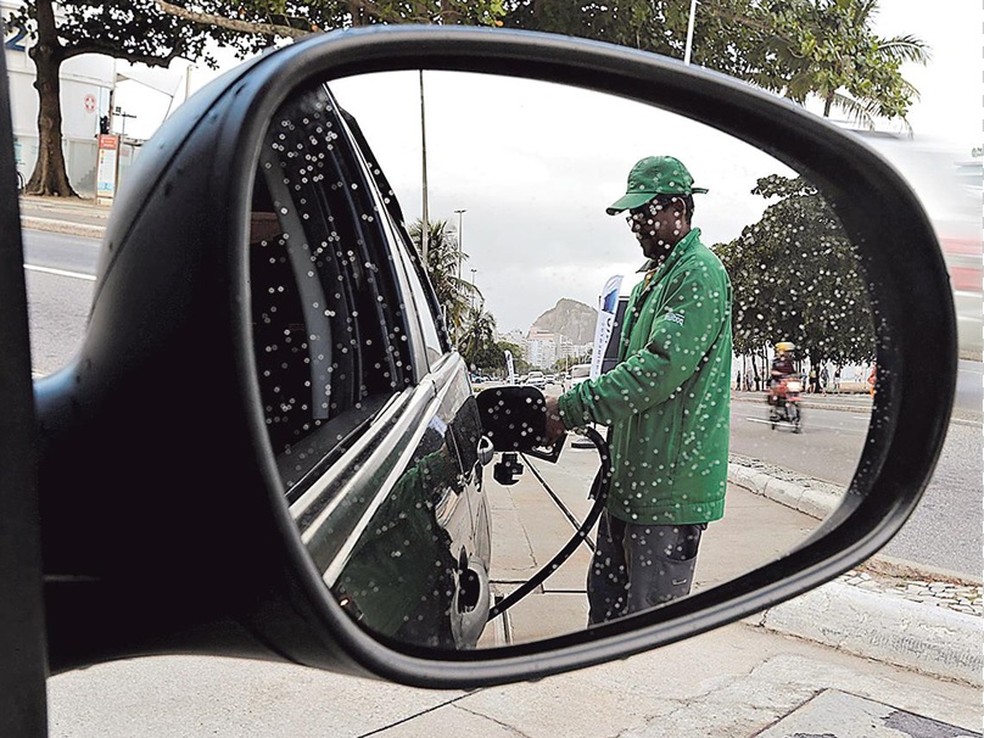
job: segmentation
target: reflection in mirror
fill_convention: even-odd
[[[875,336],[860,258],[815,182],[751,146],[691,120],[623,99],[545,83],[461,73],[397,72],[343,79],[295,93],[271,122],[257,168],[249,239],[255,359],[269,437],[292,514],[325,584],[354,619],[375,634],[416,645],[458,650],[532,641],[577,630],[599,621],[714,587],[785,555],[806,541],[839,502],[856,469],[870,419]],[[597,449],[587,428],[610,441],[612,475],[598,474],[607,444]],[[544,410],[561,411],[563,429]]]

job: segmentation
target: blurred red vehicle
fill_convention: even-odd
[[[982,194],[984,190],[984,169],[980,152],[968,150],[962,152],[949,144],[925,139],[858,131],[861,135],[904,175],[921,200],[932,222],[944,254],[951,280],[958,320],[959,349],[961,358],[980,361],[982,352],[982,313],[984,309],[982,294],[984,252],[982,248]]]

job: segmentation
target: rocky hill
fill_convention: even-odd
[[[561,298],[554,307],[540,315],[533,324],[533,328],[561,335],[569,339],[576,345],[593,342],[598,310],[588,305],[568,298]]]

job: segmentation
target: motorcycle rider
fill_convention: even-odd
[[[771,364],[770,385],[768,400],[770,405],[776,404],[778,388],[783,379],[794,374],[793,354],[796,345],[788,341],[780,341],[775,346],[775,355]]]

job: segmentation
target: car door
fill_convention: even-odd
[[[404,272],[415,307],[413,313],[419,323],[427,351],[427,369],[439,397],[438,426],[447,428],[447,443],[455,450],[462,476],[455,488],[454,506],[462,505],[461,517],[467,516],[470,529],[452,546],[456,559],[456,586],[453,596],[451,621],[457,644],[474,644],[487,622],[490,600],[489,576],[491,552],[491,529],[489,507],[484,486],[483,468],[492,459],[492,443],[482,433],[478,409],[463,360],[440,339],[441,331],[434,297],[409,244],[409,240],[401,226],[390,220],[396,245],[395,250],[401,255]]]
[[[483,506],[474,500],[482,476],[477,470],[477,417],[463,361],[441,339],[423,286],[352,136],[327,88],[318,86],[292,99],[270,125],[254,188],[250,243],[255,356],[268,431],[292,514],[321,577],[355,619],[377,633],[423,645],[460,648],[475,644],[488,616],[488,522]]]

